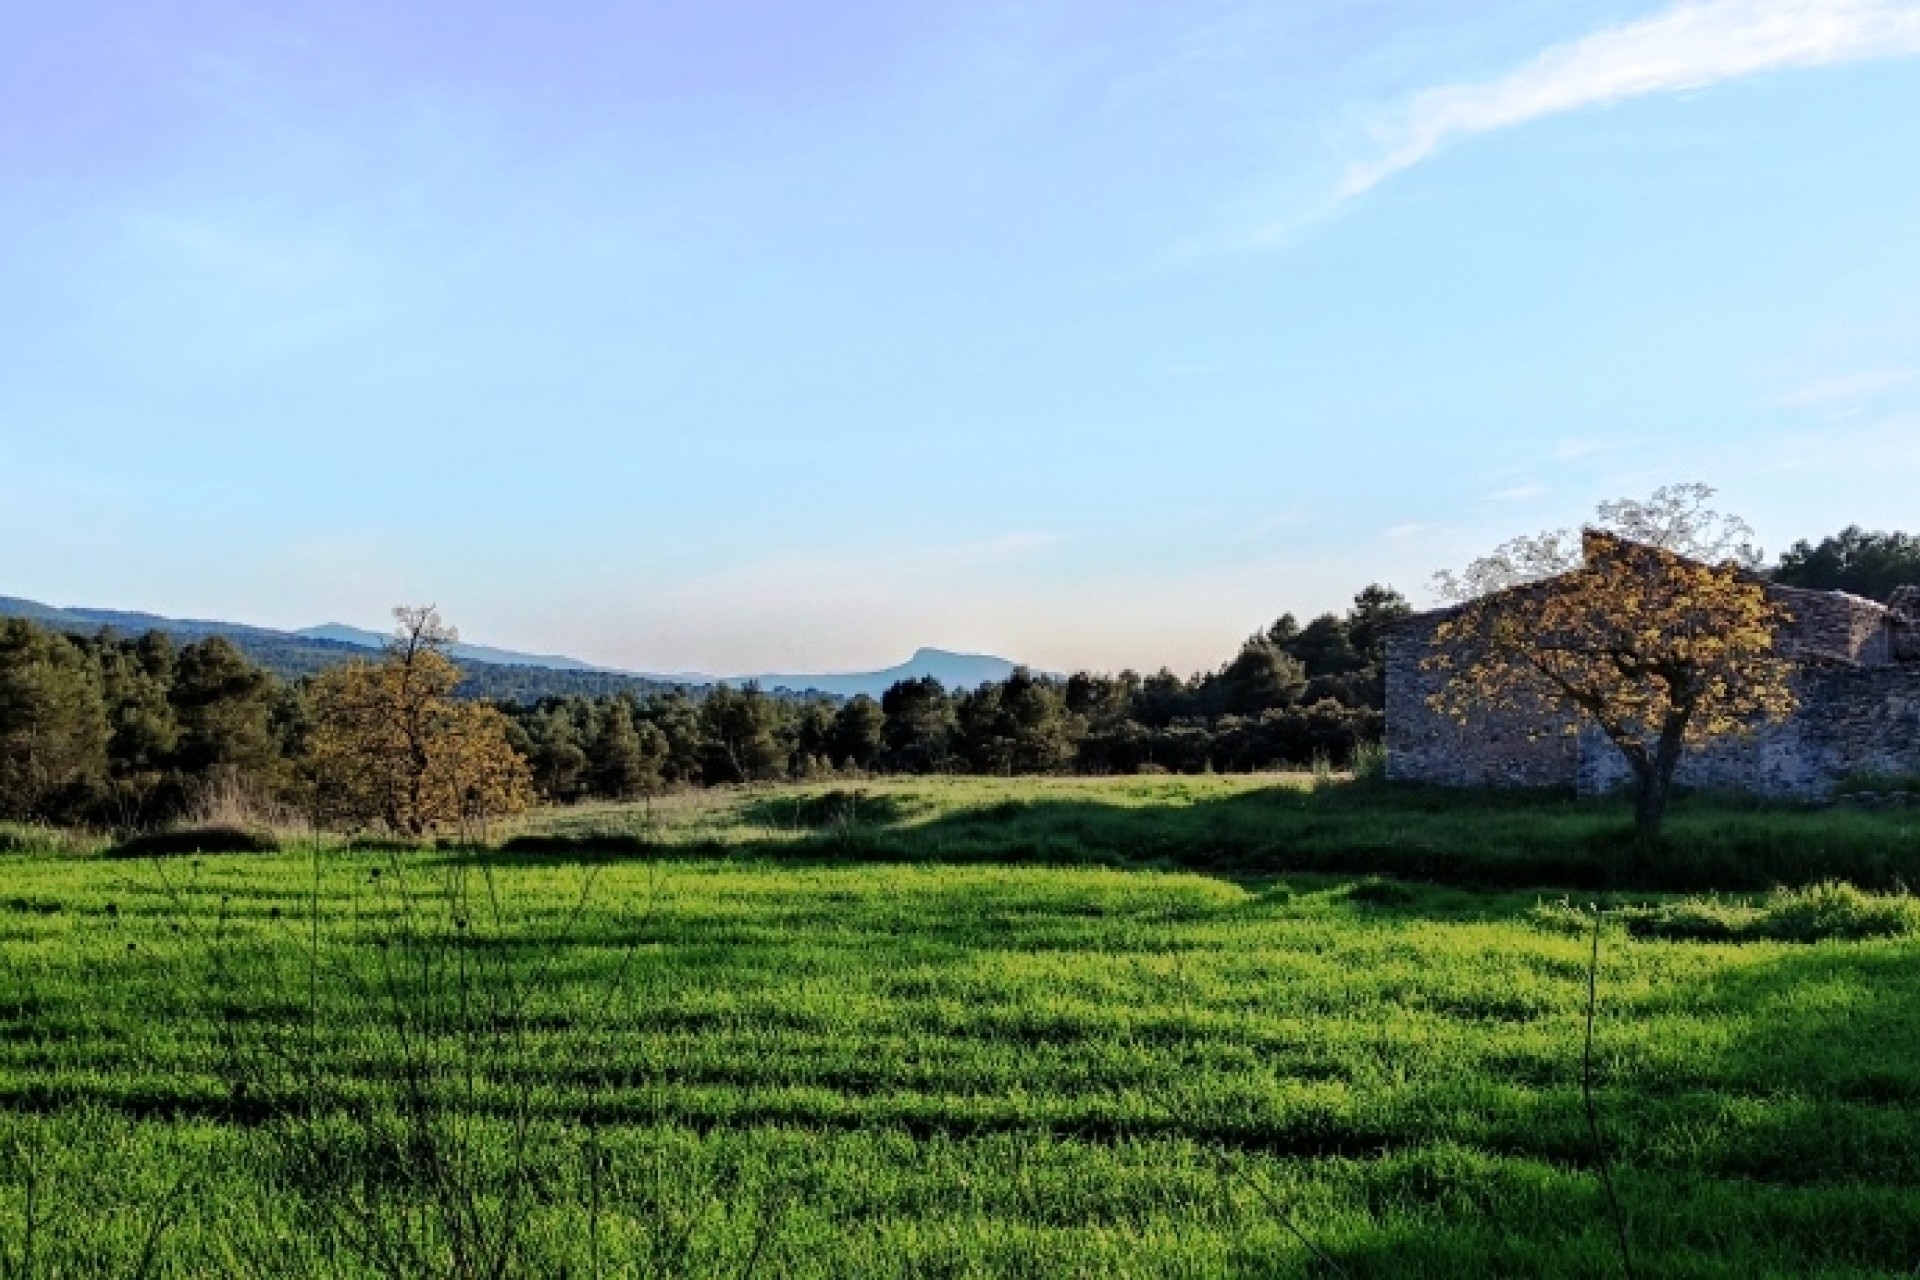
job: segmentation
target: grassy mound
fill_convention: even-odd
[[[164,830],[140,834],[123,841],[111,851],[115,857],[150,857],[205,853],[271,853],[280,851],[280,840],[272,832],[261,829],[221,824]]]
[[[1880,896],[1866,894],[1848,884],[1830,881],[1799,889],[1779,889],[1760,904],[1714,898],[1697,898],[1627,916],[1627,928],[1635,937],[1716,942],[1776,941],[1804,943],[1920,935],[1920,901],[1904,894]]]
[[[902,795],[863,789],[834,788],[823,792],[773,796],[751,805],[742,813],[747,820],[768,826],[813,831],[836,829],[855,823],[887,824],[897,822],[906,816],[910,807]]]

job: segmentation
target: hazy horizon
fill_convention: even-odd
[[[295,629],[334,621],[383,631],[389,605],[433,601],[474,642],[650,672],[864,671],[927,647],[1003,656],[1045,669],[1211,668],[1278,613],[1336,610],[1372,581],[1428,604],[1426,580],[1510,535],[1578,523],[1598,500],[1699,479],[1774,552],[1850,525],[1915,529],[1920,430],[1920,4],[1854,0],[1368,5],[993,3],[911,10],[860,0],[811,9],[735,0],[680,11],[584,2],[525,9],[351,2],[298,14],[191,0],[37,7],[13,16],[0,88],[0,595]]]

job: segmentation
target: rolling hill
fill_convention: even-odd
[[[898,681],[932,676],[950,689],[969,688],[1006,678],[1016,664],[999,657],[920,648],[903,664],[874,671],[835,673],[768,673],[734,676],[691,673],[669,675],[604,668],[564,655],[535,654],[461,642],[450,649],[466,676],[463,693],[503,701],[533,701],[543,697],[582,694],[595,696],[624,691],[642,694],[672,687],[698,688],[722,683],[736,687],[752,682],[770,692],[817,693],[844,698],[864,693],[876,697]],[[173,618],[143,612],[84,607],[57,607],[26,599],[0,596],[0,617],[19,617],[68,632],[90,634],[104,628],[130,635],[159,630],[184,644],[217,634],[230,640],[253,660],[284,678],[298,678],[379,650],[387,636],[336,622],[292,632],[215,620]]]

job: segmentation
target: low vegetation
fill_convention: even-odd
[[[1917,882],[1914,820],[1901,810],[1791,812],[1681,800],[1657,862],[1618,809],[1562,799],[1432,793],[1306,777],[959,780],[687,792],[643,805],[546,810],[521,819],[508,847],[410,845],[378,850],[294,834],[280,852],[121,859],[15,826],[0,857],[0,1264],[7,1275],[1549,1276],[1621,1274],[1618,1224],[1641,1276],[1907,1276],[1920,1253],[1920,947],[1898,879]],[[1601,930],[1590,1072],[1585,1069],[1589,949]],[[1611,1213],[1585,1105],[1589,1089],[1621,1215]]]

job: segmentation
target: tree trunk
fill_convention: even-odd
[[[1670,776],[1663,778],[1657,772],[1651,771],[1641,779],[1635,812],[1635,825],[1642,837],[1653,837],[1659,833],[1670,792]]]
[[[1640,788],[1635,815],[1636,826],[1642,837],[1653,837],[1659,833],[1670,796],[1674,777],[1681,755],[1688,713],[1678,710],[1667,715],[1655,750],[1645,769],[1640,772]]]

